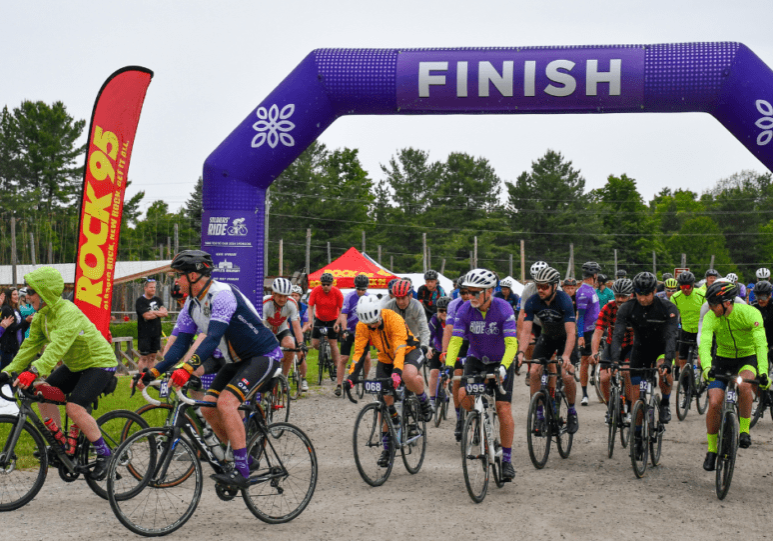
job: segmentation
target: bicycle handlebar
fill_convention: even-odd
[[[150,396],[147,391],[150,386],[160,387],[161,383],[161,380],[154,380],[144,386],[141,392],[144,399],[149,403],[155,406],[159,406],[162,404],[161,401],[155,399]]]
[[[496,383],[497,388],[500,394],[504,395],[506,392],[502,386],[502,382],[500,379],[498,374],[490,373],[482,373],[476,374],[456,376],[452,376],[452,380],[457,381],[466,380],[472,378],[479,377],[483,377],[485,381],[493,379]]]
[[[760,384],[759,380],[755,378],[751,379],[742,378],[738,375],[726,373],[720,373],[712,375],[712,377],[717,380],[728,382],[733,381],[733,380],[740,384],[742,382],[756,385]]]

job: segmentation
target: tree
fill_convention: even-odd
[[[718,224],[710,216],[696,216],[685,221],[679,232],[672,235],[666,242],[667,249],[674,254],[685,253],[690,267],[698,277],[702,270],[708,269],[711,255],[715,255],[715,268],[720,268],[722,273],[737,272],[737,268],[732,259],[726,244],[725,238]]]
[[[200,176],[195,184],[193,192],[185,204],[184,207],[186,217],[191,221],[191,227],[201,230],[201,224],[203,209],[203,177]]]

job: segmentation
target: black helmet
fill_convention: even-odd
[[[355,276],[354,282],[355,288],[367,288],[369,285],[369,279],[366,275],[362,274]]]
[[[424,273],[424,279],[427,280],[437,280],[438,278],[438,272],[434,270],[429,270]]]
[[[460,289],[464,288],[465,290],[467,286],[463,286],[464,281],[466,277],[466,274],[464,274],[457,279],[456,283],[456,287]]]
[[[705,272],[705,276],[703,277],[707,278],[710,276],[712,276],[719,277],[719,273],[715,269],[711,268]]]
[[[601,269],[600,265],[594,261],[588,261],[582,265],[581,270],[582,268],[583,277],[586,278],[599,273]]]
[[[647,272],[641,272],[635,276],[633,280],[633,286],[636,293],[645,295],[655,291],[657,284],[657,280],[654,274]]]
[[[739,292],[738,286],[733,282],[722,280],[717,280],[707,289],[705,297],[708,303],[713,304],[718,304],[727,301],[733,301]]]
[[[332,273],[326,272],[321,275],[320,279],[320,283],[323,284],[329,283],[332,284],[334,280]]]
[[[674,278],[673,274],[668,272],[664,272],[662,275],[662,280],[664,283],[667,279],[671,278]]]
[[[175,256],[171,264],[171,268],[176,271],[187,274],[189,272],[195,272],[201,275],[210,276],[214,267],[214,263],[210,254],[201,250],[184,250]]]
[[[767,280],[763,280],[758,282],[755,286],[753,292],[754,290],[755,295],[770,295],[773,290],[773,284]]]
[[[601,284],[605,284],[608,280],[608,279],[607,275],[603,274],[598,274],[598,276],[597,278],[599,283]]]
[[[441,296],[437,301],[436,305],[438,309],[446,309],[451,301],[451,297],[447,296]]]
[[[623,278],[625,279],[619,279],[614,282],[612,287],[613,293],[617,296],[628,296],[633,294],[634,288],[633,282],[629,279]]]
[[[693,285],[695,281],[695,277],[693,273],[689,271],[684,271],[677,276],[677,281],[681,287],[681,285]]]
[[[565,286],[572,286],[576,287],[577,283],[576,279],[572,278],[566,278],[565,280],[564,278],[562,285]]]
[[[615,274],[616,278],[624,278],[627,276],[627,272],[623,269],[618,269]]]

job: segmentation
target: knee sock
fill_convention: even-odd
[[[745,417],[739,417],[739,421],[740,431],[741,434],[745,433],[749,434],[750,424],[750,420],[752,420],[748,417],[744,418]]]
[[[502,447],[503,453],[503,462],[511,462],[511,454],[512,448]]]
[[[387,433],[382,433],[382,441],[383,449],[385,450],[389,450],[389,434]]]
[[[421,402],[426,402],[428,399],[426,392],[423,392],[419,395],[417,395],[418,397]]]
[[[718,445],[718,434],[707,434],[708,448],[708,452],[710,452],[717,453]]]
[[[249,468],[247,457],[247,451],[245,447],[241,449],[233,449],[234,460],[235,464],[235,468],[245,479],[249,477],[250,473]]]
[[[96,451],[99,456],[107,457],[111,456],[111,451],[110,449],[101,435],[100,438],[92,443],[92,445]],[[748,421],[747,426],[748,428]]]
[[[668,406],[670,403],[670,393],[668,394],[664,394],[662,395],[661,404],[664,405]]]
[[[461,418],[460,409],[461,408],[455,408],[455,409],[457,420]]]
[[[582,386],[583,397],[587,397],[587,386]]]

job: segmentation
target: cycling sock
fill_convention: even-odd
[[[382,433],[382,441],[383,449],[385,450],[389,450],[389,434],[387,433]]]
[[[573,404],[568,407],[568,413],[576,415],[576,412],[574,404]]]
[[[643,426],[639,425],[635,427],[635,433],[636,437],[641,438],[642,431],[642,427]]]
[[[455,409],[457,420],[461,418],[460,412],[460,408],[455,408]]]
[[[435,396],[432,396],[430,397],[430,401],[433,405],[436,401],[436,397]]]
[[[739,417],[740,434],[741,433],[749,433],[750,425],[750,418]]]
[[[245,479],[249,477],[250,473],[249,468],[247,457],[247,451],[246,447],[241,449],[233,449],[234,460],[235,464],[235,468]]]
[[[582,386],[583,397],[587,397],[587,386]]]
[[[111,451],[109,447],[104,440],[104,438],[100,435],[99,439],[92,443],[92,445],[96,451],[99,456],[107,457],[111,456]]]
[[[661,404],[667,406],[670,404],[670,393],[668,394],[664,394],[662,395]]]
[[[708,446],[708,452],[717,453],[718,445],[718,434],[707,434]]]
[[[419,395],[417,395],[418,397],[421,402],[426,402],[428,399],[426,392],[423,392]]]
[[[537,418],[540,420],[544,420],[544,415],[543,408],[540,404],[537,408],[536,413],[537,411]]]
[[[511,462],[511,454],[512,448],[502,447],[503,454],[502,456],[503,462]]]

